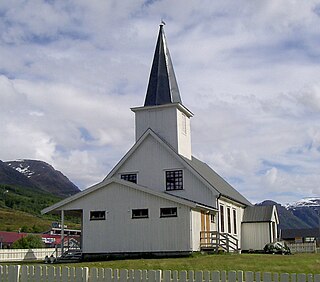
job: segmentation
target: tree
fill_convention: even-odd
[[[27,249],[38,248],[42,248],[44,247],[44,243],[42,241],[41,237],[37,235],[31,235],[31,234],[21,238],[13,243],[12,246],[13,249]]]

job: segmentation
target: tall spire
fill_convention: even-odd
[[[175,76],[171,59],[167,46],[164,31],[164,23],[160,23],[160,27],[155,51],[151,70],[149,80],[144,106],[152,106],[168,104],[173,103],[178,103],[182,104],[177,82]]]

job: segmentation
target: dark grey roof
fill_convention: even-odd
[[[298,237],[320,237],[320,232],[319,228],[309,228],[305,229],[282,229],[281,232],[281,238],[286,239],[292,239]]]
[[[161,23],[155,51],[150,75],[149,80],[144,106],[153,106],[166,104],[173,103],[178,103],[182,104],[177,82],[175,76],[171,59],[167,46],[164,31],[163,25]]]
[[[253,205],[243,196],[235,189],[220,176],[212,169],[205,163],[201,161],[194,157],[192,157],[192,161],[186,158],[184,158],[186,162],[188,162],[190,166],[198,172],[201,177],[202,177],[223,196],[230,199],[241,203],[248,206],[249,206]]]
[[[270,222],[272,218],[274,206],[272,205],[268,206],[255,206],[247,207],[244,212],[243,218],[243,222]]]

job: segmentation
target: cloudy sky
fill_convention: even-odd
[[[160,19],[166,22],[165,31],[183,102],[195,115],[192,120],[193,154],[206,162],[252,202],[270,199],[283,203],[291,202],[304,197],[320,196],[320,1],[273,0],[263,1],[190,1],[74,0],[12,0],[0,2],[0,159],[4,161],[25,158],[46,161],[65,174],[82,189],[102,180],[112,168],[134,143],[134,116],[129,108],[143,105]]]

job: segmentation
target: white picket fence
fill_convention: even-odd
[[[311,242],[313,243],[297,243],[287,244],[290,249],[292,253],[317,253],[316,242]]]
[[[0,266],[0,282],[27,282],[31,281],[42,282],[98,282],[104,281],[111,282],[255,282],[320,282],[320,274],[293,274],[283,273],[281,274],[268,272],[264,273],[258,272],[228,271],[173,271],[167,270],[163,271],[159,270],[118,270],[99,268],[55,266],[47,266],[39,265],[37,266],[19,265]]]
[[[55,254],[55,248],[41,248],[37,249],[0,249],[0,262],[4,262],[25,261],[44,260],[45,256],[49,256],[52,254],[56,255]]]

